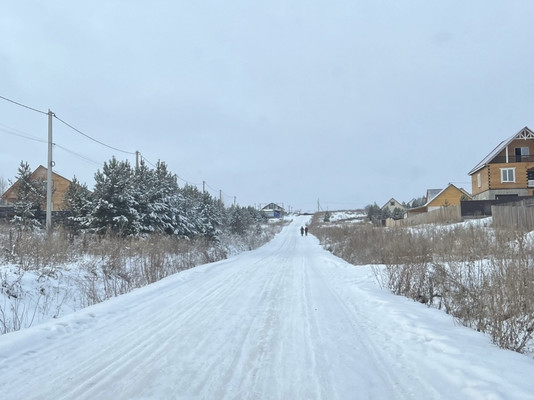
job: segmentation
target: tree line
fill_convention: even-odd
[[[227,207],[219,200],[191,185],[179,186],[177,176],[169,171],[166,164],[160,161],[152,169],[142,160],[138,167],[133,168],[128,161],[120,161],[113,157],[96,172],[94,190],[90,191],[86,185],[73,178],[64,197],[64,210],[67,216],[62,223],[72,235],[84,232],[125,236],[156,233],[189,237],[202,236],[215,241],[222,231],[242,235],[266,217],[261,212],[252,207],[243,207],[236,205]],[[30,178],[32,172],[28,163],[22,161],[18,169],[16,193],[17,201],[14,205],[14,217],[11,221],[22,229],[35,229],[40,227],[40,217],[46,198],[46,186],[43,181]]]

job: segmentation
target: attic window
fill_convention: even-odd
[[[394,201],[390,201],[390,205],[393,206],[395,205],[395,202]]]
[[[515,182],[515,168],[501,168],[501,181],[502,183],[507,182]]]
[[[479,187],[479,189],[482,185],[481,179],[481,175],[479,172],[477,175],[477,187]]]

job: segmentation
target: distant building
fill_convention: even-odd
[[[281,218],[284,214],[285,216],[285,210],[281,207],[278,205],[274,203],[269,203],[269,204],[262,208],[261,210],[264,215],[268,218]]]
[[[71,182],[71,181],[52,171],[52,182],[53,186],[52,203],[52,210],[56,211],[64,209],[64,196]],[[18,181],[17,181],[1,195],[2,204],[7,205],[13,204],[18,201],[17,194]],[[30,175],[30,180],[37,180],[42,181],[46,186],[47,178],[47,169],[41,165]],[[43,208],[46,208],[46,204],[42,204]]]
[[[424,213],[444,207],[451,206],[459,206],[461,200],[471,200],[472,196],[462,188],[457,187],[451,183],[444,189],[431,189],[427,190],[426,202],[423,206],[412,208],[407,210],[407,216],[409,217],[417,214]]]
[[[392,214],[395,209],[398,208],[399,208],[404,211],[406,208],[399,202],[396,199],[392,198],[389,201],[381,207],[382,212],[383,211],[387,209],[388,209],[391,214]]]

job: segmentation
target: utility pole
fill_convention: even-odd
[[[139,158],[140,152],[138,151],[135,152],[136,158],[136,171],[138,171],[139,167]]]
[[[234,206],[236,206],[236,196],[234,196]]]
[[[206,192],[205,187],[206,182],[204,180],[203,183],[203,187],[202,185],[203,189],[202,190],[204,194]]]
[[[47,234],[52,234],[52,192],[53,188],[52,181],[52,170],[53,166],[52,151],[52,120],[54,115],[52,111],[48,110],[48,155],[47,178],[47,187],[46,210],[46,226]]]

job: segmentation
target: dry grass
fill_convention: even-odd
[[[48,304],[58,304],[50,296],[55,295],[44,290],[37,293],[29,293],[22,283],[25,274],[37,275],[37,281],[52,279],[59,285],[72,287],[77,307],[85,307],[128,292],[132,290],[155,282],[170,275],[202,264],[216,261],[226,258],[229,251],[233,253],[256,248],[270,240],[286,223],[282,222],[261,226],[254,226],[246,236],[222,235],[219,242],[208,241],[204,238],[190,239],[166,235],[150,235],[142,237],[122,237],[87,234],[74,237],[59,229],[49,236],[41,232],[21,231],[7,224],[0,224],[0,263],[16,269],[16,273],[8,276],[6,269],[0,268],[0,292],[4,299],[0,304],[0,334],[31,326],[37,314],[47,311]],[[34,299],[28,303],[24,301],[25,296]],[[52,316],[60,314],[59,309]]]
[[[532,352],[528,345],[532,343],[534,325],[534,245],[525,232],[496,230],[481,226],[459,224],[450,226],[430,225],[412,228],[387,228],[375,227],[369,224],[356,224],[341,226],[321,223],[321,216],[313,219],[313,232],[327,249],[353,264],[381,264],[375,270],[380,284],[396,294],[406,296],[427,305],[445,310],[463,324],[490,335],[494,343],[504,348],[520,352]]]

